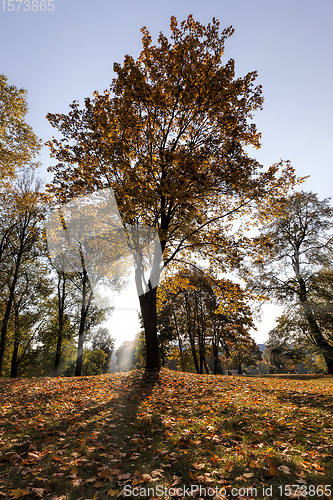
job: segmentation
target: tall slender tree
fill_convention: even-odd
[[[299,191],[290,196],[270,223],[263,228],[254,248],[253,260],[257,273],[252,280],[252,287],[283,305],[293,303],[295,308],[300,312],[308,327],[303,331],[311,344],[317,347],[324,357],[328,368],[328,373],[333,374],[333,347],[332,326],[332,292],[333,218],[333,211],[328,199],[319,200],[317,195],[311,192]],[[299,323],[304,326],[304,320]]]
[[[8,256],[6,263],[6,273],[9,274],[9,289],[6,300],[1,324],[0,343],[0,375],[1,373],[3,360],[6,344],[7,331],[13,304],[15,291],[20,274],[21,269],[25,261],[32,258],[32,252],[37,249],[37,245],[42,229],[41,219],[43,211],[45,207],[44,201],[45,199],[41,190],[42,184],[40,180],[35,180],[32,174],[26,173],[18,179],[12,188],[8,188],[5,193],[2,193],[3,203],[6,198],[6,221],[1,221],[6,225],[11,228],[8,238],[7,246]]]

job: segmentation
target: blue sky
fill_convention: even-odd
[[[8,0],[0,4],[0,72],[8,77],[8,83],[28,89],[29,116],[27,120],[43,140],[49,140],[55,132],[44,117],[49,112],[67,113],[71,102],[75,99],[82,103],[84,98],[92,95],[94,90],[102,91],[108,87],[113,77],[113,62],[122,63],[125,53],[137,58],[141,49],[141,28],[146,25],[155,42],[160,31],[169,36],[170,16],[175,15],[180,22],[191,13],[195,19],[206,25],[214,16],[221,22],[221,29],[232,25],[236,33],[226,41],[225,61],[234,57],[237,77],[255,69],[258,73],[257,83],[263,85],[264,109],[256,114],[255,122],[262,133],[262,148],[252,154],[266,167],[281,159],[290,160],[299,176],[311,175],[302,188],[317,192],[320,198],[330,197],[333,183],[332,121],[333,99],[332,87],[333,77],[333,32],[332,28],[333,4],[331,0],[310,1],[306,0],[263,0],[147,1],[125,0],[119,3],[112,0],[53,0],[54,11],[23,11],[30,4],[13,0],[14,10],[8,12]],[[113,323],[109,328],[128,338],[137,326],[135,310],[125,312],[120,308],[114,315]],[[273,327],[277,309],[268,307],[255,338],[261,342],[266,340],[269,329]],[[44,165],[39,176],[52,180],[45,168],[53,163],[48,154],[48,150],[44,147],[41,159]],[[118,307],[138,307],[132,295],[122,299]]]

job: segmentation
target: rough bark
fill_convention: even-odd
[[[64,273],[58,272],[58,283],[57,287],[58,295],[58,331],[56,351],[55,357],[54,368],[53,366],[52,376],[59,376],[60,371],[61,353],[64,325],[64,318],[65,298],[66,278]]]
[[[192,326],[191,317],[191,313],[190,306],[187,295],[186,290],[185,292],[185,301],[187,316],[187,331],[189,336],[191,349],[193,360],[195,367],[197,373],[200,373],[200,370],[196,351],[195,347],[194,336],[192,333],[192,328],[195,329],[195,317],[194,319],[194,323]]]
[[[17,377],[18,367],[18,354],[20,338],[20,329],[19,324],[18,309],[16,306],[15,308],[14,339],[14,346],[12,355],[11,368],[11,372],[10,377],[13,378]]]
[[[145,333],[146,349],[147,354],[146,365],[146,371],[151,370],[158,371],[161,367],[157,333],[157,324],[156,301],[156,287],[139,296],[139,298]]]
[[[80,323],[79,334],[78,345],[77,358],[76,371],[75,376],[82,376],[83,354],[83,347],[84,333],[86,321],[90,306],[92,297],[92,293],[91,292],[86,304],[86,294],[87,296],[86,287],[86,278],[83,282],[82,297],[82,301],[81,312]]]

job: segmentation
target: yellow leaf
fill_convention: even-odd
[[[9,494],[14,498],[21,498],[21,497],[26,495],[30,493],[29,490],[17,488],[18,489],[15,489],[9,490]]]
[[[278,471],[274,462],[270,459],[269,462],[269,474],[272,476],[277,476],[279,475],[279,471]]]
[[[108,495],[113,497],[119,494],[119,490],[115,490],[111,489],[107,492],[107,496]]]

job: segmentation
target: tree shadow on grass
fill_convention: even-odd
[[[138,407],[160,381],[160,373],[133,372],[128,374],[119,374],[118,384],[112,383],[112,376],[72,378],[4,380],[0,387],[0,402],[6,402],[7,410],[0,420],[0,435],[6,436],[6,443],[0,456],[0,484],[6,492],[12,488],[26,489],[25,498],[29,498],[28,489],[47,486],[44,492],[45,497],[52,494],[69,494],[68,498],[78,498],[83,495],[99,492],[100,488],[94,490],[94,483],[99,480],[98,474],[102,467],[124,468],[122,447],[125,440],[129,441],[135,433],[131,422],[135,417]],[[45,479],[44,483],[37,480],[31,481],[36,475]],[[84,483],[88,477],[95,477],[96,481],[89,483]],[[94,399],[94,394],[99,397],[99,401]],[[35,497],[36,493],[32,493],[31,498]],[[104,392],[106,401],[102,400]],[[79,472],[71,473],[72,469]],[[76,481],[78,486],[73,487]],[[10,453],[17,456],[6,455]]]
[[[277,409],[263,404],[254,407],[237,401],[237,392],[243,383],[222,377],[209,377],[163,371],[159,373],[132,372],[113,376],[56,379],[42,390],[42,379],[30,381],[30,387],[37,386],[34,395],[26,394],[30,407],[24,414],[25,394],[29,386],[28,381],[20,387],[9,381],[5,391],[11,405],[10,389],[17,388],[18,398],[2,423],[11,436],[16,438],[5,451],[14,451],[22,455],[23,461],[5,462],[2,471],[6,491],[12,487],[29,488],[38,487],[44,489],[44,498],[52,498],[53,494],[66,495],[66,499],[91,498],[104,498],[108,492],[121,491],[125,485],[149,489],[161,484],[176,487],[183,485],[201,485],[206,488],[218,485],[229,493],[231,487],[260,487],[263,483],[276,485],[290,484],[300,480],[312,484],[319,480],[329,485],[331,478],[326,472],[328,458],[319,456],[330,452],[322,438],[322,428],[311,426],[312,406],[309,414],[289,413],[284,421]],[[260,389],[260,395],[274,395],[277,407],[291,404],[300,410],[309,395],[274,390],[264,385]],[[234,400],[222,403],[225,393],[234,387]],[[39,460],[29,459],[29,453],[38,453]],[[194,383],[201,383],[195,396]],[[325,400],[329,406],[333,400],[329,395]],[[215,390],[215,383],[220,383],[220,390]],[[300,461],[308,463],[304,469]],[[311,463],[315,463],[318,470],[312,468]],[[277,470],[282,465],[288,469]]]

